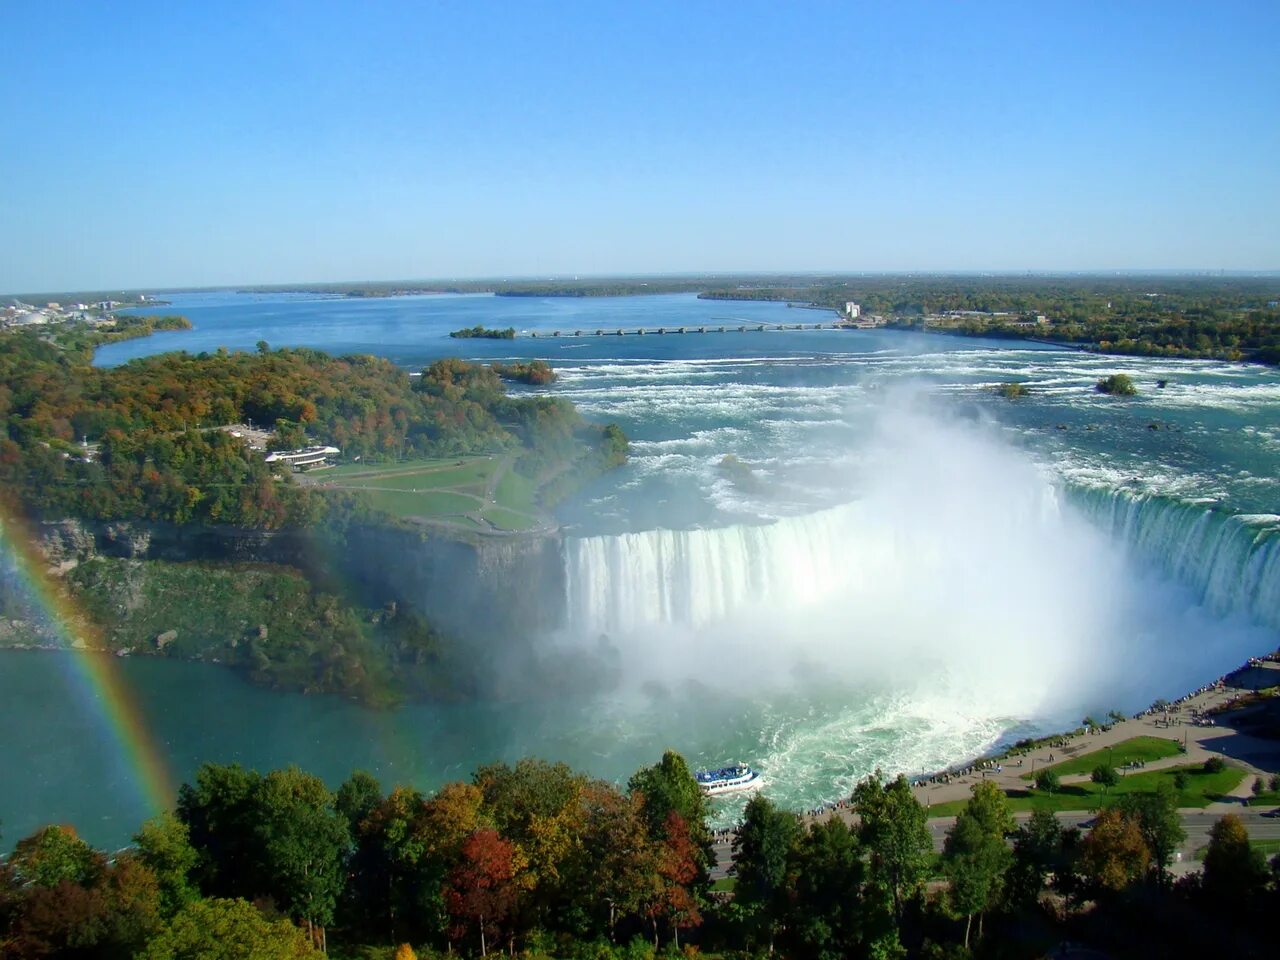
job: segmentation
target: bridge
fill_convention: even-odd
[[[723,324],[648,327],[578,328],[572,330],[532,331],[520,335],[532,338],[573,338],[636,335],[652,335],[656,336],[718,333],[815,330],[826,329],[848,329],[852,326],[843,322],[785,324],[781,323],[733,321],[733,323]]]

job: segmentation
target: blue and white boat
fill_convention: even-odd
[[[762,775],[744,763],[734,765],[716,770],[700,770],[694,773],[699,786],[707,795],[717,795],[725,793],[752,790],[757,789],[762,783]]]

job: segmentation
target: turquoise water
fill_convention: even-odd
[[[547,358],[562,375],[554,389],[594,419],[618,421],[633,439],[633,460],[564,507],[567,610],[564,629],[541,639],[548,669],[567,673],[607,651],[625,676],[617,688],[546,698],[513,666],[518,701],[368,711],[340,700],[264,692],[213,666],[129,659],[120,666],[179,780],[205,759],[269,766],[296,761],[336,782],[357,766],[428,789],[488,761],[537,753],[619,781],[672,746],[709,766],[740,758],[762,767],[775,798],[798,808],[838,797],[872,768],[915,773],[964,758],[1005,737],[1070,721],[1089,709],[1134,708],[1199,684],[1277,642],[1279,608],[1280,378],[1273,370],[1220,363],[1105,357],[1033,345],[876,331],[819,331],[450,341],[447,331],[477,324],[529,331],[829,321],[831,315],[774,304],[699,301],[689,295],[569,300],[452,296],[359,300],[196,293],[172,298],[196,328],[110,346],[98,354],[105,365],[168,349],[254,348],[256,341],[381,354],[413,370],[446,354],[484,360]],[[0,769],[28,771],[0,782],[0,818],[11,841],[42,820],[74,820],[98,843],[122,843],[142,812],[135,788],[59,653],[5,653],[0,659]],[[1090,389],[1101,375],[1129,372],[1141,390],[1134,400],[1103,398]],[[1032,394],[1013,403],[995,396],[994,385],[1024,379]],[[718,467],[731,453],[751,469],[751,482],[736,482]]]

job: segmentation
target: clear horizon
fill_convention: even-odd
[[[1210,7],[1189,2],[1036,6],[994,2],[976,12],[937,2],[896,9],[817,3],[789,10],[767,5],[560,5],[551,13],[492,5],[221,4],[208,10],[132,1],[106,8],[9,3],[0,14],[15,57],[0,86],[6,140],[0,154],[0,291],[18,293],[165,289],[402,280],[806,273],[1170,274],[1269,273],[1280,269],[1280,128],[1274,123],[1280,67],[1270,45],[1280,26],[1280,5],[1240,0]]]

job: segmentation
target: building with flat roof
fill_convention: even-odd
[[[329,458],[340,453],[338,448],[330,446],[311,446],[289,451],[273,451],[264,458],[267,463],[280,463],[285,464],[295,471],[299,471],[329,464]]]

